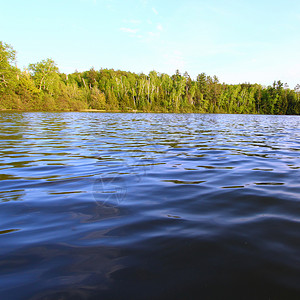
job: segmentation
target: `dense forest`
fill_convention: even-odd
[[[183,75],[178,71],[172,76],[151,71],[148,75],[109,69],[94,70],[93,68],[84,72],[75,72],[71,74],[60,73],[58,68],[53,60],[47,59],[30,65],[23,71],[16,67],[16,52],[11,46],[0,41],[0,110],[56,111],[78,111],[92,109],[110,111],[177,112],[223,113],[276,114],[300,114],[300,85],[296,86],[293,90],[289,88],[280,81],[275,81],[272,86],[265,87],[261,85],[247,83],[232,85],[220,83],[216,76],[208,76],[204,73],[199,74],[194,81],[186,71]]]

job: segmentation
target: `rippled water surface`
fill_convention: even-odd
[[[300,299],[300,116],[168,114],[35,113],[2,113],[0,120],[0,299]]]

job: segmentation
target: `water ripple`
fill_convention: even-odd
[[[48,113],[2,113],[0,115],[0,242],[0,299],[189,299],[197,297],[205,299],[297,299],[299,295],[300,262],[298,245],[300,222],[299,196],[300,192],[300,118],[295,116],[168,114]]]

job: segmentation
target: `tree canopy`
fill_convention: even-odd
[[[247,83],[232,85],[219,82],[218,76],[209,76],[202,71],[194,81],[186,71],[183,75],[178,70],[172,75],[151,71],[148,75],[109,69],[96,70],[92,67],[89,71],[80,72],[76,71],[71,74],[60,73],[58,67],[52,59],[47,59],[29,65],[27,69],[22,71],[15,66],[16,53],[10,45],[0,42],[0,109],[30,110],[37,111],[74,111],[92,109],[107,111],[133,111],[156,112],[189,112],[212,113],[242,113],[265,114],[300,114],[300,84],[291,89],[279,80],[274,82],[272,86],[265,87],[259,84],[251,84]]]

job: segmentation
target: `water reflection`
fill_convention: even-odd
[[[19,229],[8,229],[6,230],[0,230],[0,234],[7,234],[15,232],[21,230]]]

